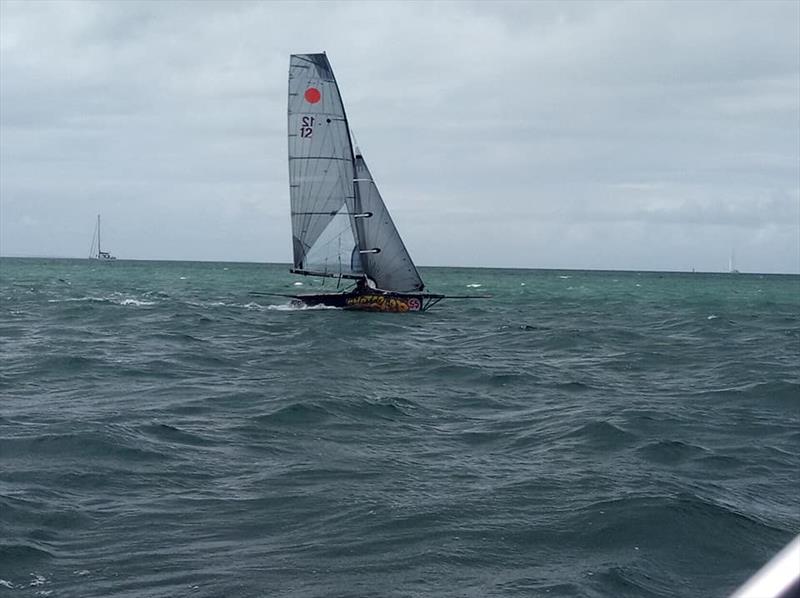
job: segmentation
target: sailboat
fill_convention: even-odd
[[[101,249],[100,222],[100,216],[98,213],[95,228],[93,235],[92,243],[89,256],[90,259],[96,259],[105,261],[116,260],[117,258],[108,252]]]
[[[350,309],[397,312],[424,311],[443,299],[445,295],[428,293],[418,271],[395,226],[361,151],[354,144],[338,85],[326,54],[291,54],[288,87],[288,152],[293,253],[293,274],[336,279],[338,289],[344,282],[356,284],[347,290],[325,293],[289,295],[296,303],[307,306],[320,305]]]
[[[729,259],[729,265],[728,272],[732,274],[737,274],[741,272],[735,267],[735,255],[733,250],[732,249]]]

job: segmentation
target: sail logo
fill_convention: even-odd
[[[309,87],[305,92],[304,96],[305,100],[309,103],[314,104],[318,103],[321,99],[321,92],[317,88],[313,87]]]

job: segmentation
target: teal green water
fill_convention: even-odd
[[[726,596],[800,530],[797,475],[800,465],[800,276],[422,268],[431,292],[493,294],[493,299],[445,302],[425,314],[384,314],[292,309],[285,300],[250,293],[302,291],[285,266],[250,264],[4,259],[0,261],[0,594],[12,596],[662,596]]]

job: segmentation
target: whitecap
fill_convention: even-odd
[[[188,278],[184,276],[182,276],[178,278],[181,280],[185,280]]]
[[[47,579],[43,576],[33,573],[29,574],[34,578],[29,584],[30,587],[37,587],[43,585],[47,582]]]
[[[106,298],[93,297],[87,296],[85,297],[76,298],[74,297],[70,298],[56,299],[52,299],[48,300],[49,303],[70,302],[81,302],[85,301],[96,302],[105,302],[110,300]]]
[[[294,281],[293,286],[303,286],[304,283],[297,281],[299,282],[295,282]]]
[[[523,282],[520,286],[524,286],[527,284]]]
[[[467,284],[466,287],[471,288],[477,288],[482,286],[482,284],[476,283],[470,283],[472,284]]]
[[[708,321],[709,320],[717,319],[718,317],[717,315],[713,314],[712,314],[707,317]]]
[[[126,306],[130,305],[139,306],[145,306],[154,305],[155,302],[138,300],[134,299],[127,298],[129,299],[124,299],[119,302],[120,305]]]
[[[6,580],[2,579],[0,579],[0,587],[4,587],[10,589],[14,589],[15,585],[10,582]]]
[[[571,279],[571,276],[565,275],[560,275],[559,278],[562,279]]]

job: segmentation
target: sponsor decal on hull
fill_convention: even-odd
[[[346,300],[346,307],[354,309],[363,309],[379,311],[396,312],[421,311],[421,301],[414,297],[398,297],[375,294],[365,294],[360,296],[351,297]]]

